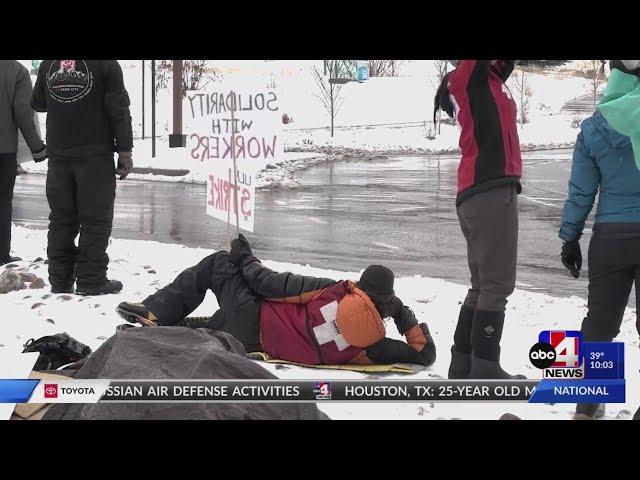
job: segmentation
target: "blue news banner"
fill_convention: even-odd
[[[581,352],[582,368],[583,378],[558,378],[560,375],[548,375],[556,378],[548,378],[545,371],[545,378],[536,386],[535,390],[528,403],[625,403],[624,346],[623,342],[583,342]],[[545,370],[561,372],[571,373],[569,369],[557,366]]]
[[[223,380],[108,380],[104,379],[64,380],[0,379],[0,403],[52,403],[163,402],[353,402],[371,401],[386,402],[496,401],[501,402],[510,401],[536,403],[625,403],[624,356],[624,344],[619,342],[607,343],[582,342],[578,332],[553,331],[541,338],[542,342],[533,346],[530,356],[543,372],[543,380],[421,380],[413,378],[388,380],[332,380],[328,381],[275,379],[271,380]]]

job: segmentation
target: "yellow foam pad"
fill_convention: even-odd
[[[249,358],[275,364],[287,364],[310,368],[320,369],[343,370],[367,373],[379,373],[384,372],[410,374],[417,372],[409,366],[398,364],[377,364],[369,365],[351,364],[329,365],[314,365],[288,361],[274,358],[264,352],[253,352],[248,354]]]

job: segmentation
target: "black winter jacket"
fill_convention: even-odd
[[[35,111],[47,112],[47,146],[50,156],[79,157],[132,151],[133,143],[129,96],[125,88],[121,67],[116,60],[44,60],[40,66],[31,104]]]

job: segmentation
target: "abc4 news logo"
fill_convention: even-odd
[[[541,333],[539,342],[530,349],[529,356],[531,363],[537,368],[543,370],[543,378],[584,378],[584,373],[582,355],[582,345],[580,333],[571,331],[546,331]]]
[[[537,368],[542,369],[550,368],[555,363],[558,356],[554,347],[546,342],[539,342],[532,347],[529,353],[530,362]]]

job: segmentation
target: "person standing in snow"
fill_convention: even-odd
[[[467,254],[471,277],[471,285],[460,311],[451,351],[452,357],[448,375],[452,379],[504,379],[525,377],[508,375],[500,365],[500,349],[507,299],[515,288],[518,232],[518,195],[521,191],[522,162],[516,122],[516,105],[505,83],[514,69],[515,60],[456,60],[451,62],[456,68],[444,77],[436,95],[434,117],[439,108],[456,120],[461,130],[459,143],[462,156],[458,169],[457,215],[467,246]]]
[[[30,102],[33,89],[29,72],[26,67],[14,60],[0,60],[0,265],[20,260],[20,258],[11,256],[11,231],[12,201],[17,171],[18,131],[19,129],[32,153],[34,161],[38,162],[46,159],[47,153],[45,145],[40,136],[35,113],[30,106]]]
[[[640,170],[636,167],[632,139],[613,128],[607,119],[609,100],[625,85],[640,87],[640,61],[624,61],[610,61],[611,73],[604,96],[596,112],[584,121],[576,141],[568,190],[568,197],[564,206],[559,236],[563,242],[560,260],[574,278],[579,278],[582,266],[582,253],[579,241],[598,192],[598,202],[588,254],[588,312],[582,323],[581,330],[584,342],[610,342],[618,335],[632,286],[635,282],[637,303],[640,298]],[[604,404],[577,404],[576,413],[595,418],[604,415]],[[625,110],[629,123],[640,117],[640,102],[636,103],[635,110],[630,110],[631,104],[624,99],[617,105]],[[640,334],[640,316],[636,327]]]
[[[414,314],[393,292],[394,276],[392,271],[382,266],[373,265],[364,270],[359,282],[333,280],[273,271],[264,266],[253,254],[246,238],[242,235],[232,243],[231,252],[221,251],[207,257],[197,265],[185,270],[170,284],[139,303],[122,302],[116,310],[125,320],[147,326],[169,326],[178,324],[201,304],[208,289],[215,294],[220,308],[207,323],[208,328],[224,331],[236,337],[249,352],[265,352],[274,358],[311,365],[332,364],[381,364],[408,363],[429,366],[435,361],[436,349],[427,325],[418,322]],[[392,317],[399,332],[407,341],[386,338],[383,318]]]
[[[122,69],[116,60],[44,60],[40,66],[31,104],[36,111],[47,112],[47,141],[50,158],[48,168],[46,192],[51,211],[48,238],[49,279],[53,293],[72,293],[77,279],[76,294],[93,295],[118,293],[122,288],[122,282],[107,279],[108,257],[106,252],[112,227],[116,186],[115,175],[125,178],[132,169],[132,150],[133,144],[129,97],[124,85]],[[114,167],[114,152],[118,152],[118,168]],[[78,247],[74,242],[79,232]]]

